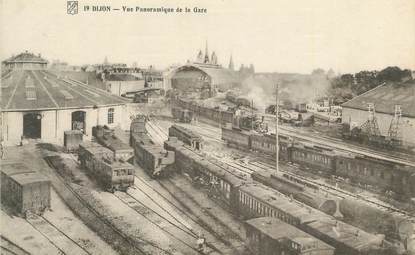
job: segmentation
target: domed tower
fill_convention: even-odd
[[[233,71],[234,69],[234,65],[233,58],[232,54],[231,54],[228,68]]]

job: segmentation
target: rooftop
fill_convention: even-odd
[[[73,79],[58,76],[47,71],[35,70],[15,70],[2,78],[1,89],[1,99],[0,106],[3,111],[45,110],[65,109],[74,108],[90,108],[102,106],[121,105],[127,103],[125,99],[111,94],[105,91]]]
[[[342,107],[346,108],[350,108],[362,110],[367,111],[368,107],[367,103],[373,103],[375,106],[376,113],[377,112],[389,114],[394,114],[395,105],[401,105],[402,112],[402,116],[411,117],[415,117],[415,83],[414,79],[409,81],[400,83],[391,83],[383,84],[356,97],[344,103]]]
[[[307,246],[309,249],[322,248],[335,250],[333,247],[306,233],[276,218],[268,217],[263,217],[259,218],[254,218],[245,222],[262,233],[275,240],[279,240],[288,239],[300,245],[303,251]]]

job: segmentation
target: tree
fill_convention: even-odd
[[[384,69],[379,72],[378,77],[379,81],[384,82],[390,81],[393,82],[399,82],[401,81],[405,78],[409,76],[411,76],[411,71],[407,69],[406,70],[402,70],[398,67],[396,66],[391,66],[393,67],[388,67]]]
[[[325,75],[325,70],[321,68],[316,68],[318,69],[314,69],[311,74],[314,75],[322,76]]]

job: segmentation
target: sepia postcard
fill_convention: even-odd
[[[262,0],[258,1],[236,0],[0,0],[0,59],[1,63],[0,138],[1,176],[0,255],[177,255],[181,254],[238,255],[415,255],[415,0]]]

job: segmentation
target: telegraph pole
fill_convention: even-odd
[[[275,108],[276,122],[275,130],[276,140],[276,171],[278,174],[279,170],[279,96],[278,98],[279,90],[279,86],[277,82],[276,87],[276,104]]]

